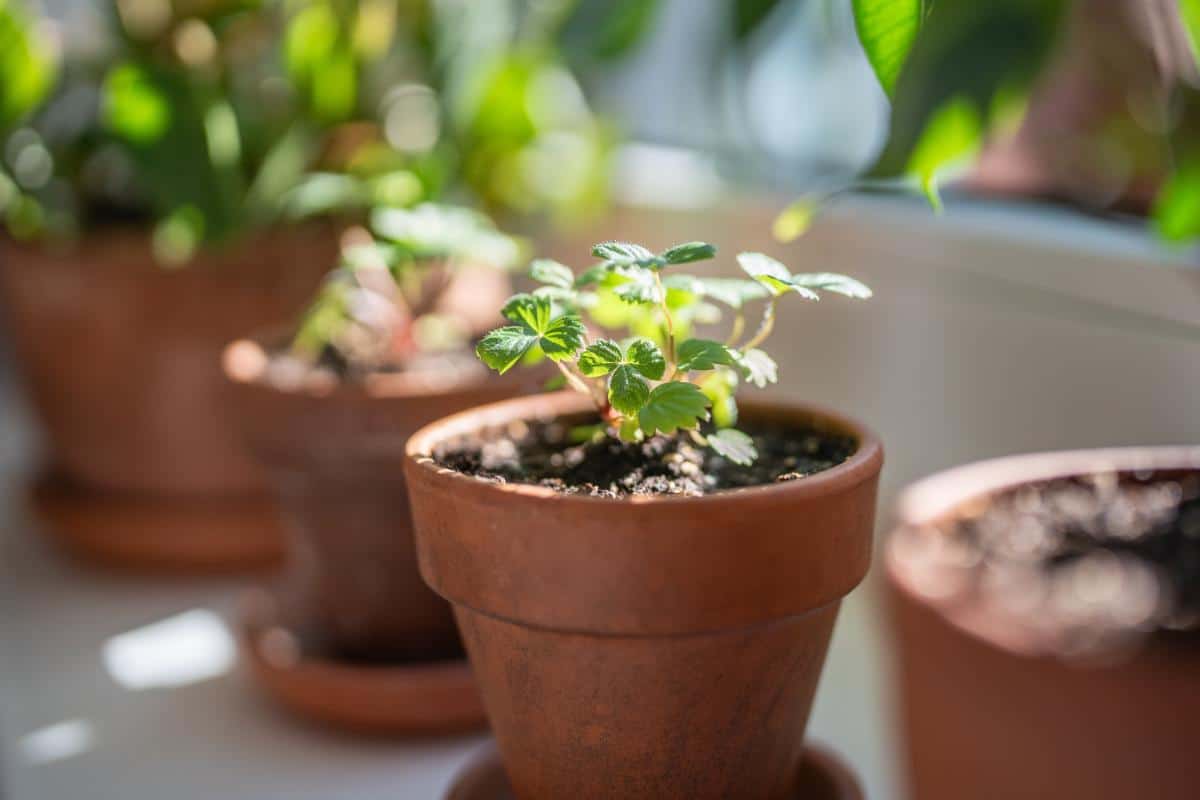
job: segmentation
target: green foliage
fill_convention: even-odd
[[[852,0],[854,18],[861,43],[880,83],[890,97],[893,93],[897,80],[915,40],[924,15],[923,0]]]
[[[503,314],[514,323],[486,335],[476,350],[487,366],[502,372],[523,361],[530,352],[545,351],[555,363],[567,385],[593,398],[610,434],[627,441],[684,430],[726,459],[745,465],[755,459],[753,440],[734,429],[738,416],[735,394],[742,379],[760,387],[777,381],[777,365],[760,347],[773,331],[779,299],[792,293],[814,300],[822,290],[860,299],[870,297],[870,289],[852,278],[831,273],[793,274],[781,263],[760,253],[742,253],[737,260],[753,279],[705,278],[681,274],[662,275],[668,268],[714,257],[717,248],[702,242],[683,243],[657,253],[638,244],[611,241],[596,245],[591,254],[598,261],[576,277],[567,266],[547,259],[532,262],[530,276],[544,285],[532,294],[519,294],[507,303]],[[694,327],[719,322],[721,311],[709,299],[728,307],[734,314],[733,328],[725,341],[691,335]],[[745,340],[745,313],[748,303],[763,301],[762,323]],[[606,333],[619,328],[631,333],[626,339]],[[547,331],[564,332],[556,341]]]
[[[933,114],[916,144],[911,155],[907,172],[915,177],[933,209],[940,212],[942,208],[938,180],[946,171],[972,156],[978,151],[982,140],[983,128],[981,116],[969,99],[958,97],[950,100]]]
[[[107,46],[58,64],[54,37],[39,35],[49,28],[20,0],[0,0],[0,152],[15,152],[6,138],[28,128],[38,137],[25,161],[36,181],[0,170],[0,182],[20,190],[3,192],[0,223],[33,235],[67,236],[114,217],[133,219],[174,245],[160,250],[184,261],[196,247],[218,243],[262,227],[319,215],[364,222],[373,207],[405,208],[454,193],[491,210],[558,217],[587,212],[604,203],[611,135],[590,110],[556,43],[560,13],[532,0],[484,4],[383,0],[227,0],[218,3],[101,1],[110,30],[95,32]],[[80,102],[98,93],[97,104]]]
[[[1192,52],[1193,57],[1200,66],[1200,0],[1179,0],[1178,4],[1180,13]]]

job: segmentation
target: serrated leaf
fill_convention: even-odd
[[[661,253],[660,257],[669,264],[677,264],[690,263],[713,258],[717,251],[716,246],[703,242],[688,242],[671,247]]]
[[[551,259],[537,259],[531,265],[529,271],[530,277],[538,282],[563,289],[571,289],[574,285],[574,274],[569,267]]]
[[[602,339],[595,342],[585,349],[580,356],[578,365],[582,373],[587,377],[599,377],[607,375],[617,368],[623,361],[623,355],[620,347],[616,342],[606,339]]]
[[[750,436],[733,428],[726,428],[707,435],[708,446],[720,455],[737,464],[744,466],[751,464],[757,459],[758,453],[753,440]]]
[[[810,273],[793,275],[791,280],[797,285],[816,290],[832,292],[856,299],[870,299],[873,295],[872,290],[861,282],[848,276],[832,273]]]
[[[740,309],[748,302],[768,296],[768,290],[757,281],[725,278],[706,278],[704,279],[693,279],[695,288],[702,295],[713,299],[735,309]]]
[[[626,362],[647,378],[654,380],[660,380],[664,375],[666,368],[666,360],[659,346],[647,338],[636,338],[627,345],[625,357]]]
[[[891,97],[898,78],[919,31],[923,17],[922,0],[853,0],[852,4],[855,22],[859,37],[868,60],[885,92]]]
[[[583,288],[593,286],[602,282],[612,271],[613,267],[607,263],[603,263],[591,267],[580,274],[574,283],[575,288]]]
[[[709,400],[695,384],[678,381],[673,381],[657,386],[651,393],[646,403],[639,412],[639,423],[642,430],[646,435],[651,436],[658,432],[670,434],[680,429],[695,429],[708,415]]]
[[[753,349],[744,353],[737,353],[736,362],[742,373],[743,378],[759,388],[764,388],[769,384],[776,383],[778,379],[778,368],[776,362],[765,352],[759,349]]]
[[[722,343],[710,340],[700,339],[688,339],[679,346],[677,352],[677,368],[680,373],[685,373],[691,371],[704,371],[713,369],[719,365],[731,365],[735,363],[734,358],[729,349]]]
[[[819,296],[811,290],[794,283],[790,272],[782,263],[762,253],[740,253],[736,258],[743,270],[766,288],[775,297],[793,292],[808,300],[818,300]]]
[[[482,338],[476,348],[476,354],[487,366],[502,374],[506,372],[519,362],[538,342],[539,337],[524,326],[515,325],[503,327],[492,331]]]
[[[528,294],[517,294],[508,300],[502,310],[502,315],[507,319],[518,324],[528,326],[534,334],[541,334],[546,330],[550,323],[552,315],[552,306],[550,298]]]
[[[640,375],[635,367],[629,364],[622,364],[613,371],[609,381],[608,395],[609,401],[613,408],[625,416],[631,416],[637,413],[646,403],[650,395],[649,383]]]
[[[663,301],[663,296],[654,278],[653,273],[645,271],[640,271],[631,276],[626,275],[627,280],[615,287],[614,292],[618,298],[628,303],[651,305],[657,305]]]
[[[573,358],[582,346],[586,333],[586,329],[581,319],[573,314],[565,314],[551,321],[549,326],[542,334],[538,342],[547,357],[555,361],[559,361]]]
[[[613,241],[609,241],[594,245],[592,255],[597,258],[616,263],[632,263],[654,259],[655,255],[649,249],[637,244]]]

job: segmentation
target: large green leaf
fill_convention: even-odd
[[[1194,59],[1200,66],[1200,0],[1179,0],[1178,6]]]
[[[651,393],[649,398],[639,413],[639,424],[646,435],[651,436],[658,432],[670,435],[680,429],[695,429],[708,415],[709,400],[696,384],[677,381],[672,381],[657,386]]]
[[[691,371],[705,371],[713,369],[719,365],[733,365],[734,357],[725,345],[716,341],[692,338],[685,341],[677,349],[678,371],[684,373]]]
[[[518,363],[537,345],[539,337],[525,326],[507,326],[492,331],[483,337],[477,345],[476,352],[479,358],[489,367],[503,374]]]
[[[536,348],[552,360],[561,361],[575,357],[583,345],[586,329],[581,319],[573,313],[566,313],[554,318],[551,300],[542,296],[522,294],[513,297],[506,304],[502,312],[505,317],[516,324],[495,330],[483,337],[476,349],[478,357],[490,367],[502,373],[518,363]]]
[[[923,0],[852,0],[854,17],[861,44],[874,71],[886,93],[892,97],[897,80],[918,35],[923,16]]]

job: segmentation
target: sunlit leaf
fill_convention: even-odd
[[[709,447],[720,455],[737,464],[745,466],[753,463],[759,455],[753,440],[749,435],[733,428],[724,428],[706,436]]]
[[[671,381],[655,387],[646,403],[641,409],[638,416],[641,430],[652,437],[657,432],[671,434],[680,429],[695,429],[708,415],[709,400],[695,384],[678,381]]]
[[[703,242],[691,242],[673,246],[664,251],[660,255],[663,260],[672,265],[694,262],[713,258],[717,251],[716,246]]]
[[[794,241],[804,235],[808,230],[820,207],[818,200],[813,197],[803,197],[795,201],[777,216],[773,223],[772,229],[773,235],[778,241],[786,243]]]
[[[601,339],[594,342],[581,353],[578,364],[581,372],[587,377],[601,377],[609,374],[623,362],[623,355],[619,344],[611,340]]]
[[[609,380],[608,396],[609,402],[615,410],[626,416],[634,415],[645,405],[650,395],[649,383],[638,372],[632,365],[622,364],[614,370]]]
[[[688,339],[679,345],[677,352],[677,368],[680,373],[711,370],[719,365],[730,365],[734,363],[734,357],[730,352],[729,348],[719,342],[701,339]]]
[[[150,144],[162,138],[171,125],[171,109],[165,94],[147,72],[137,65],[129,63],[115,67],[105,79],[103,112],[107,127],[118,136],[137,144]]]
[[[1200,155],[1193,154],[1181,160],[1175,171],[1159,191],[1152,212],[1153,225],[1161,237],[1172,242],[1183,242],[1200,238]]]
[[[477,355],[487,366],[502,374],[506,372],[520,361],[538,342],[538,336],[524,326],[508,326],[491,331],[481,339],[476,348]]]
[[[811,290],[795,283],[790,272],[782,263],[762,253],[741,253],[737,257],[738,262],[744,271],[765,287],[775,297],[794,292],[809,300],[819,300],[818,295]]]
[[[55,65],[52,52],[43,38],[39,37],[33,16],[16,3],[0,1],[0,132],[33,112],[46,97],[54,81]]]
[[[637,338],[628,343],[625,353],[625,358],[628,363],[644,376],[653,380],[658,380],[663,377],[666,367],[666,360],[660,348],[653,342],[644,338]]]
[[[977,152],[980,146],[983,132],[983,122],[978,110],[970,100],[961,97],[952,100],[939,109],[930,119],[914,149],[908,165],[908,172],[917,179],[931,206],[939,212],[942,207],[938,183],[945,174],[968,159]]]
[[[556,261],[549,259],[537,259],[530,266],[530,277],[541,283],[569,290],[574,284],[574,275],[570,268]]]
[[[778,379],[778,368],[776,362],[765,352],[760,349],[752,349],[744,353],[734,351],[736,363],[746,380],[759,388],[764,388],[769,384],[776,383]]]
[[[873,295],[872,290],[860,281],[844,275],[832,273],[810,273],[793,275],[792,280],[794,284],[815,290],[831,292],[856,299],[870,299]]]
[[[892,97],[897,81],[919,31],[923,16],[923,0],[852,0],[853,13],[860,41],[877,78],[887,94]]]

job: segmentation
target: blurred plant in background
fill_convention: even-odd
[[[87,30],[87,47],[62,47],[59,24],[18,0],[0,0],[0,211],[11,236],[76,236],[96,226],[119,221],[152,227],[160,259],[180,263],[202,244],[219,244],[255,228],[316,215],[363,215],[374,206],[404,206],[447,197],[480,203],[491,211],[563,218],[595,211],[604,204],[613,133],[592,112],[564,58],[559,44],[596,5],[568,0],[232,0],[107,0],[99,5],[105,31]],[[622,24],[618,8],[596,32],[600,43]]]

